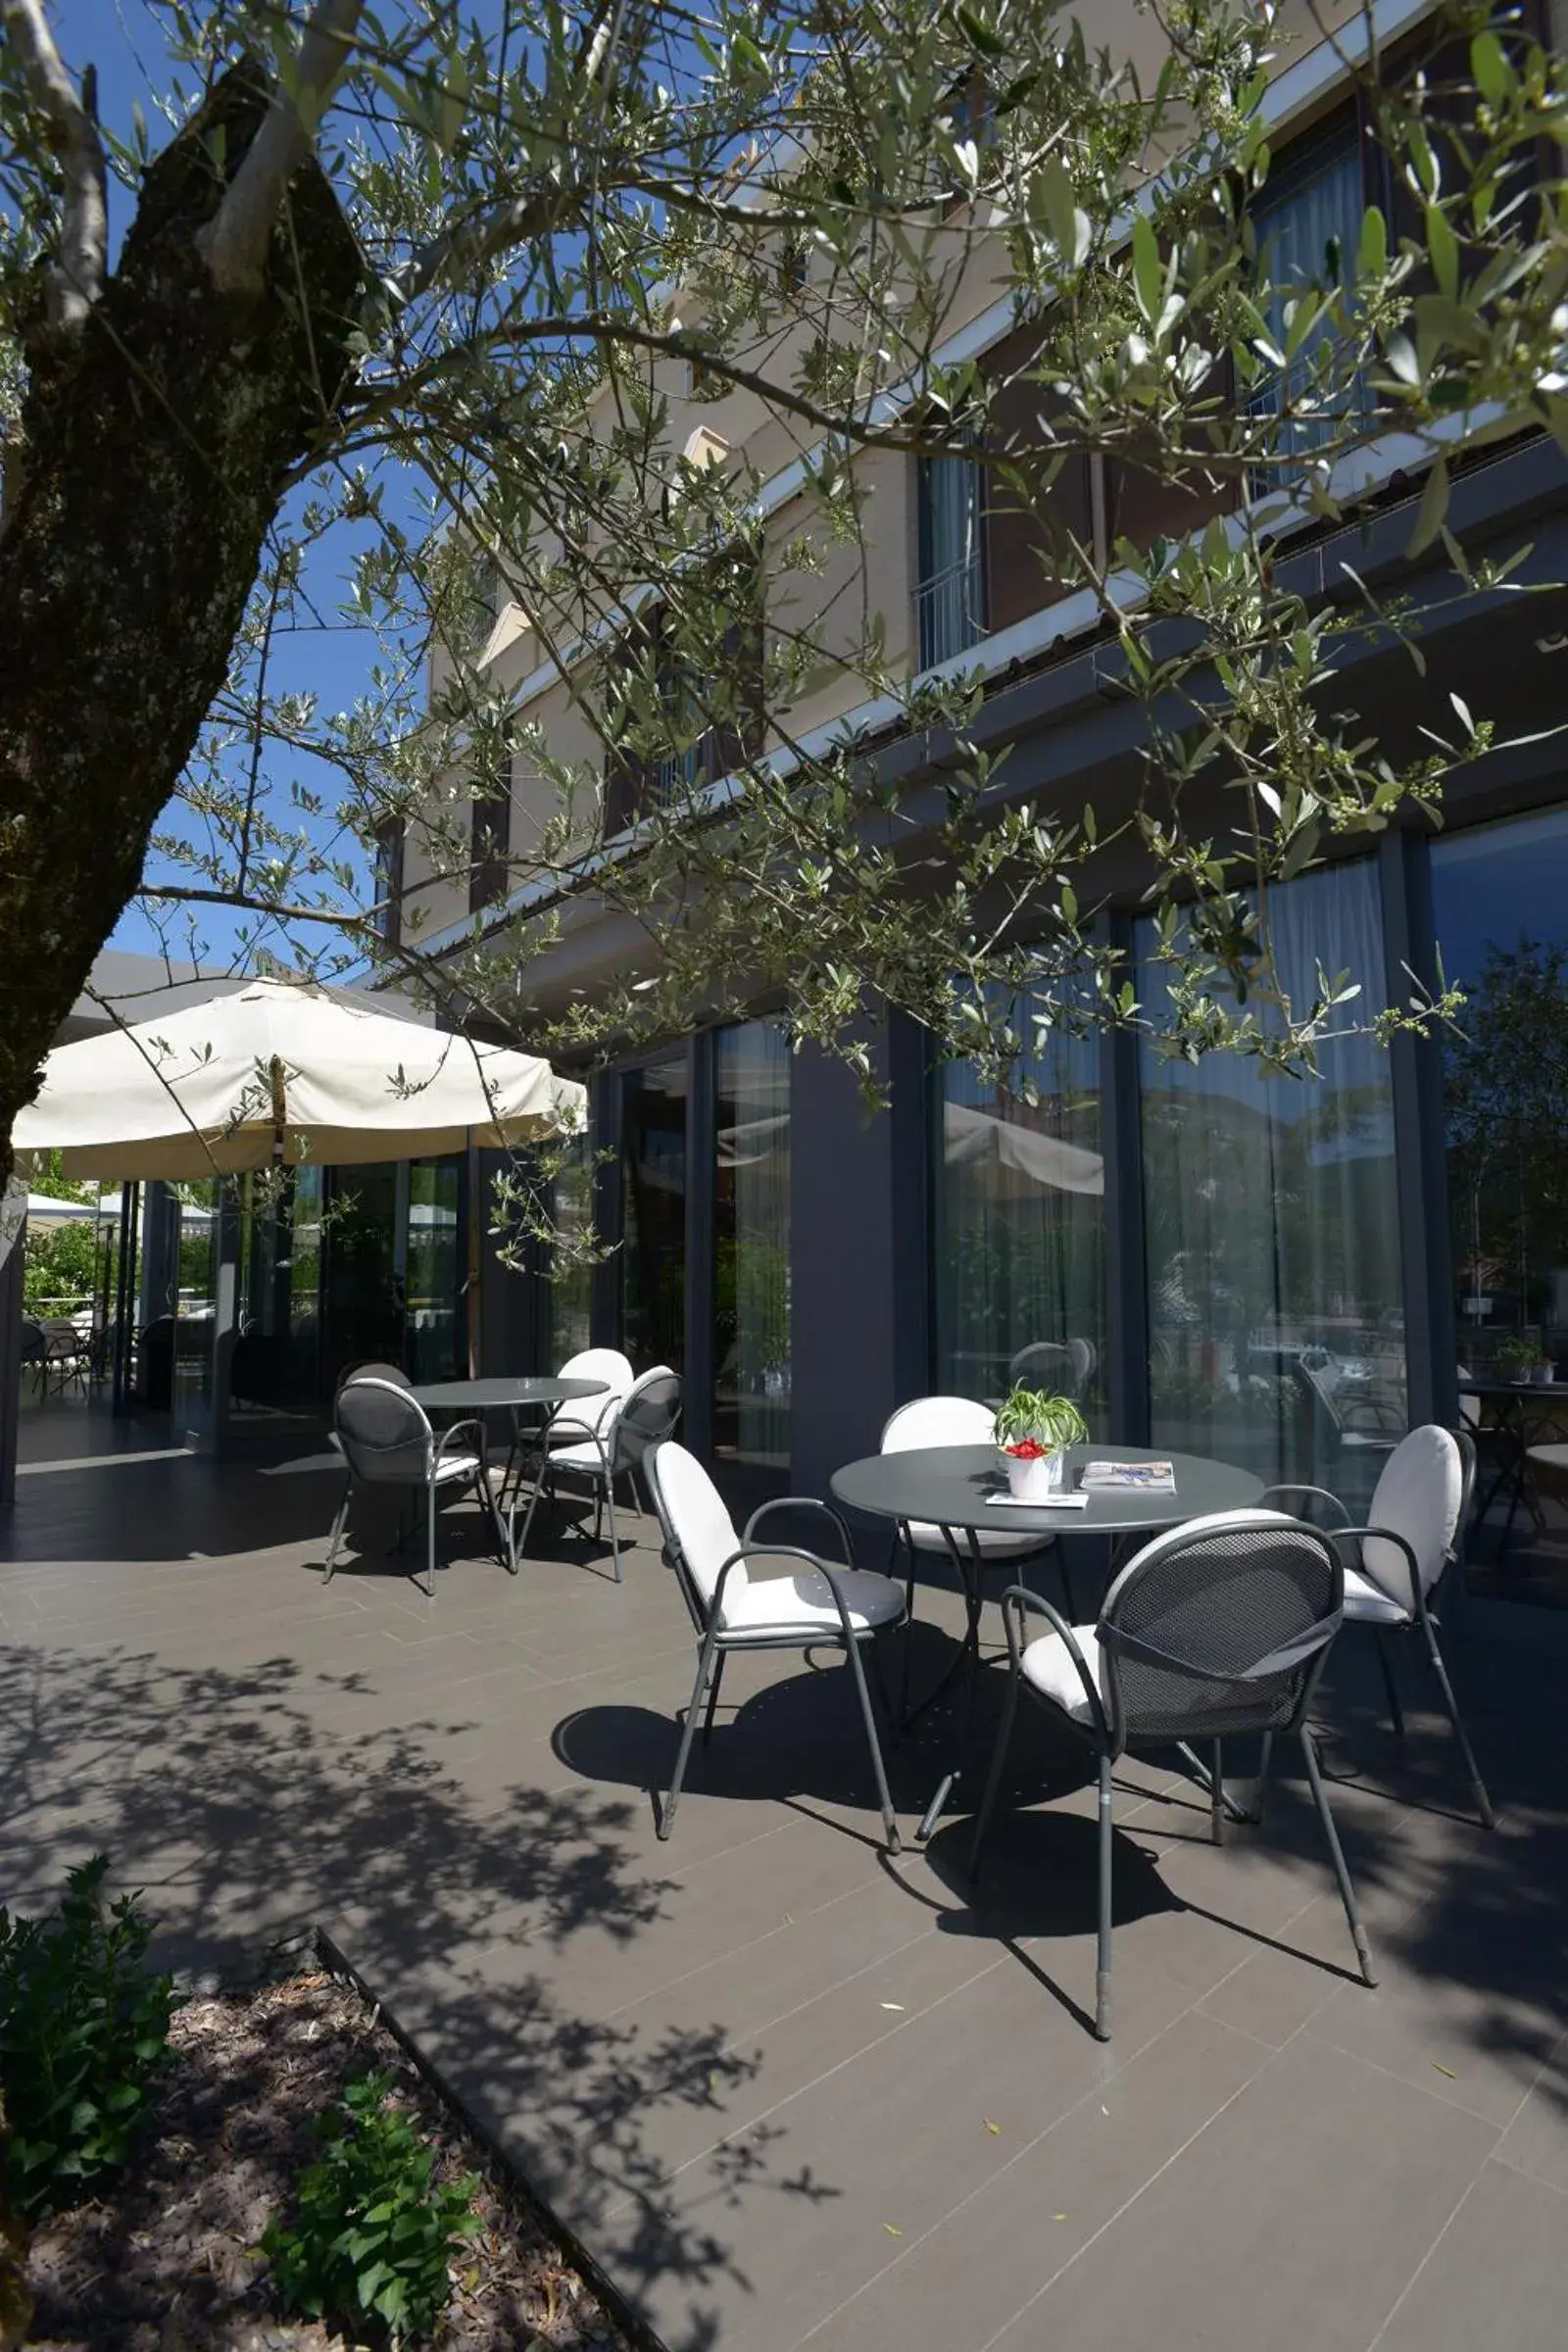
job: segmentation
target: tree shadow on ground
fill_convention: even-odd
[[[331,1722],[343,1680],[283,1654],[239,1670],[174,1667],[150,1650],[0,1649],[0,1767],[7,1791],[5,1899],[25,1912],[53,1899],[72,1862],[107,1850],[119,1884],[141,1886],[160,1928],[159,1961],[202,1976],[246,1968],[269,1942],[320,1923],[400,2024],[548,2204],[560,2199],[572,2231],[591,2240],[597,2217],[631,2196],[642,2214],[639,2273],[689,2279],[697,2295],[690,2345],[705,2342],[701,2288],[736,2267],[717,2232],[678,2217],[649,2133],[661,2105],[714,2106],[749,2078],[756,2060],[729,2047],[723,2025],[682,2034],[596,2019],[572,2006],[572,1947],[581,1940],[627,1945],[665,1918],[679,1882],[645,1862],[625,1799],[594,1789],[508,1780],[479,1797],[442,1758],[444,1743],[476,1728],[459,1715],[355,1730]]]

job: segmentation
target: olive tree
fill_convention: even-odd
[[[1341,834],[1379,828],[1494,742],[1493,719],[1432,686],[1420,750],[1396,759],[1337,704],[1336,674],[1359,636],[1419,640],[1415,608],[1354,592],[1309,602],[1276,564],[1286,534],[1344,514],[1353,455],[1396,427],[1428,466],[1413,546],[1439,556],[1455,596],[1501,585],[1446,530],[1449,471],[1481,439],[1539,426],[1568,446],[1563,62],[1491,5],[1450,6],[1416,60],[1385,73],[1371,20],[1334,13],[1395,196],[1366,213],[1356,247],[1280,275],[1252,219],[1271,168],[1266,87],[1313,9],[1180,0],[1159,10],[1152,69],[1037,0],[504,0],[471,19],[444,0],[152,0],[172,68],[146,130],[122,143],[99,124],[91,65],[63,59],[39,0],[0,0],[0,384],[8,405],[0,577],[0,1144],[99,948],[137,893],[177,940],[226,908],[245,953],[330,974],[376,966],[438,990],[452,1014],[522,1042],[589,1051],[769,994],[792,1025],[868,1070],[867,1020],[890,1002],[994,1070],[1056,1021],[1140,1019],[1130,978],[1090,918],[1108,833],[1140,845],[1166,955],[1161,1029],[1176,1051],[1237,1050],[1297,1069],[1356,1006],[1354,975],[1321,974],[1307,1004],[1283,989],[1269,954],[1269,895]],[[972,741],[975,682],[911,683],[866,587],[866,465],[884,451],[983,465],[993,492],[1046,514],[1063,467],[1087,451],[1134,465],[1211,518],[1152,545],[1057,531],[1054,579],[1093,598],[1119,693],[1140,711],[1141,788],[1113,810],[1019,804],[999,754]],[[559,809],[504,883],[531,886],[523,911],[434,942],[408,923],[394,946],[366,867],[370,844],[413,827],[431,869],[467,870],[472,805],[525,756]],[[489,582],[503,581],[623,771],[662,775],[604,854],[604,758],[564,760],[478,658]],[[769,476],[745,444],[705,466],[678,435],[658,364],[686,359],[714,399],[741,392],[793,450],[800,497],[787,532],[767,522]],[[339,612],[375,642],[367,687],[342,710],[278,686],[277,646],[313,614],[340,548]],[[612,984],[544,1014],[541,984],[572,892],[622,914],[647,944]],[[881,713],[881,741],[802,735],[795,718],[829,660]],[[1008,368],[953,356],[978,270],[1012,290]],[[759,629],[781,578],[833,573],[832,612]],[[938,782],[886,745],[939,740]],[[721,779],[686,758],[699,739],[726,745]]]

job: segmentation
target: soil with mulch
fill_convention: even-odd
[[[353,1987],[314,1967],[250,1989],[194,1998],[175,2015],[158,2107],[131,2166],[111,2196],[42,2222],[34,2233],[28,2273],[36,2309],[28,2343],[38,2352],[330,2352],[351,2342],[318,2326],[289,2323],[274,2308],[259,2241],[268,2221],[288,2206],[292,2184],[317,2149],[316,2124],[353,2079],[378,2067],[394,2074],[397,2097],[438,2151],[437,2177],[479,2176],[481,2231],[455,2251],[453,2298],[436,2345],[448,2352],[632,2352],[632,2342],[582,2280],[539,2218],[510,2186]]]

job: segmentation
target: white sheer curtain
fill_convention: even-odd
[[[1033,1351],[1021,1370],[1037,1384],[1078,1394],[1095,1426],[1103,1398],[1103,1164],[1101,1153],[1097,1042],[1059,1040],[1028,1066],[1042,1099],[1035,1108],[983,1083],[966,1063],[946,1066],[934,1146],[938,1385],[941,1391],[988,1399],[1004,1395],[1022,1350]]]
[[[790,1058],[786,1034],[775,1022],[756,1021],[720,1030],[716,1040],[716,1127],[714,1290],[714,1440],[716,1452],[730,1458],[778,1467],[788,1466],[790,1439]]]
[[[1145,1214],[1151,1343],[1150,1386],[1154,1441],[1328,1485],[1368,1489],[1381,1459],[1376,1440],[1405,1427],[1403,1326],[1391,1079],[1386,1050],[1360,1036],[1326,1044],[1319,1078],[1263,1077],[1255,1064],[1220,1052],[1192,1066],[1144,1050],[1142,1074]],[[1282,979],[1299,1004],[1312,998],[1316,968],[1349,972],[1364,992],[1345,1012],[1357,1024],[1383,1004],[1383,943],[1375,862],[1369,859],[1304,878],[1272,894],[1269,919]],[[1156,966],[1146,969],[1139,994],[1157,1020],[1161,984]],[[1145,927],[1140,947],[1151,952],[1153,926]]]

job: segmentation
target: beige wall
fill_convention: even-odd
[[[763,536],[769,622],[774,632],[820,627],[829,661],[785,719],[795,741],[864,701],[866,685],[853,667],[833,666],[831,657],[852,660],[874,618],[881,621],[890,666],[905,671],[913,663],[913,463],[898,452],[862,454],[856,468],[864,493],[863,547],[827,546],[817,574],[786,569],[776,560],[784,541],[812,528],[809,501],[796,497],[768,517]],[[718,436],[765,482],[816,442],[812,428],[784,414],[770,414],[758,394],[741,388],[714,399],[694,399],[686,361],[658,355],[648,361],[653,385],[669,403],[669,447],[678,450],[699,427]],[[934,231],[934,247],[949,277],[948,331],[956,333],[1007,293],[1003,246],[962,216]],[[543,729],[554,758],[601,775],[604,752],[582,699],[593,700],[593,662],[581,658],[570,684],[561,678],[525,698],[518,719]],[[586,613],[579,603],[545,615],[543,629],[514,606],[494,630],[483,664],[498,684],[513,692],[536,676],[554,647],[581,639]],[[1085,20],[1090,40],[1127,56],[1147,82],[1157,72],[1162,40],[1156,16],[1127,0],[1102,0]],[[523,748],[514,761],[512,844],[519,886],[557,805],[554,785],[541,776]],[[1359,0],[1286,0],[1280,67],[1291,68],[1319,43],[1313,14],[1324,24],[1342,24],[1359,15]],[[467,919],[466,889],[423,887],[429,864],[415,832],[405,857],[406,882],[426,911],[426,931]],[[574,834],[585,847],[597,821],[597,788],[590,781],[573,808]],[[779,381],[792,380],[788,339],[771,344],[766,365]],[[680,323],[701,326],[689,307]],[[1299,113],[1303,121],[1318,109],[1309,102]],[[1567,15],[1568,0],[1552,0]]]

